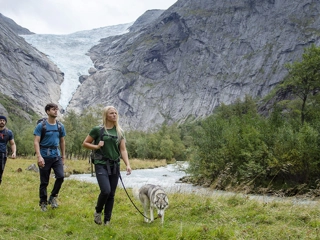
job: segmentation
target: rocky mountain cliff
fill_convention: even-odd
[[[99,43],[100,39],[116,35],[120,35],[128,32],[128,28],[133,24],[131,22],[126,24],[121,24],[113,26],[109,26],[88,30],[81,31],[69,34],[58,35],[54,34],[43,34],[21,35],[27,42],[39,50],[45,53],[51,61],[53,61],[64,74],[64,82],[60,85],[61,91],[59,102],[62,108],[66,108],[73,94],[79,85],[86,77],[91,70],[89,69],[94,65],[87,53],[90,48]]]
[[[11,28],[15,33],[20,35],[21,34],[25,35],[34,34],[34,33],[29,31],[29,30],[25,28],[20,26],[21,25],[16,24],[16,22],[9,18],[5,16],[0,13],[0,22],[5,23],[6,23],[9,28],[10,26],[10,30]]]
[[[18,36],[16,32],[10,28],[4,20],[0,18],[0,93],[17,101],[25,112],[25,114],[29,109],[34,111],[40,115],[44,115],[44,106],[51,101],[57,103],[60,97],[60,86],[63,81],[63,74],[45,55],[34,48],[26,42],[23,38]],[[8,112],[6,108],[0,104],[0,109],[2,114]],[[26,113],[24,117],[29,117]]]
[[[90,56],[97,70],[87,78],[77,90],[66,110],[74,109],[79,112],[86,108],[100,104],[107,105],[112,104],[118,108],[121,116],[121,121],[127,128],[146,130],[164,122],[170,123],[184,121],[189,118],[199,118],[209,115],[221,103],[230,104],[238,98],[242,99],[247,94],[257,97],[264,97],[288,73],[283,65],[300,59],[304,48],[313,43],[320,46],[320,1],[312,0],[197,0],[180,0],[148,25],[136,28],[132,27],[130,32],[124,35],[111,37],[101,40],[101,43],[90,50]]]

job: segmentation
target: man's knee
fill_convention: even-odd
[[[42,187],[47,187],[49,183],[48,181],[41,181],[40,185],[40,189]]]
[[[62,178],[56,178],[56,181],[61,184],[64,182],[64,177],[60,177]]]

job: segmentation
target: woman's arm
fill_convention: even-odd
[[[93,150],[97,150],[101,148],[104,144],[104,141],[100,141],[98,144],[98,145],[93,144],[94,139],[89,135],[88,135],[83,142],[82,146],[88,149]]]
[[[130,175],[132,170],[131,169],[129,161],[128,154],[126,148],[125,141],[123,138],[120,143],[120,149],[121,157],[123,160],[126,166],[127,175]]]

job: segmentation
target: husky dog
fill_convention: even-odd
[[[157,208],[157,213],[159,218],[161,218],[161,223],[162,225],[164,221],[164,217],[165,209],[167,209],[169,205],[169,203],[168,198],[164,190],[159,186],[158,185],[146,184],[147,185],[143,185],[140,189],[133,189],[133,193],[136,198],[140,201],[143,207],[144,211],[144,215],[146,216],[144,219],[145,222],[152,222],[154,221],[154,215],[153,210]],[[149,207],[150,215],[150,221],[146,218],[147,216],[148,209]]]

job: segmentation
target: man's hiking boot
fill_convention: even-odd
[[[110,221],[106,221],[104,224],[104,226],[110,226]]]
[[[40,203],[40,205],[41,211],[46,212],[47,210],[47,204],[44,202]]]
[[[99,213],[95,212],[94,215],[94,222],[99,225],[103,224],[102,223],[101,218],[101,213]]]
[[[57,208],[58,207],[57,198],[57,197],[50,196],[48,203],[51,204],[52,209],[53,208]]]

